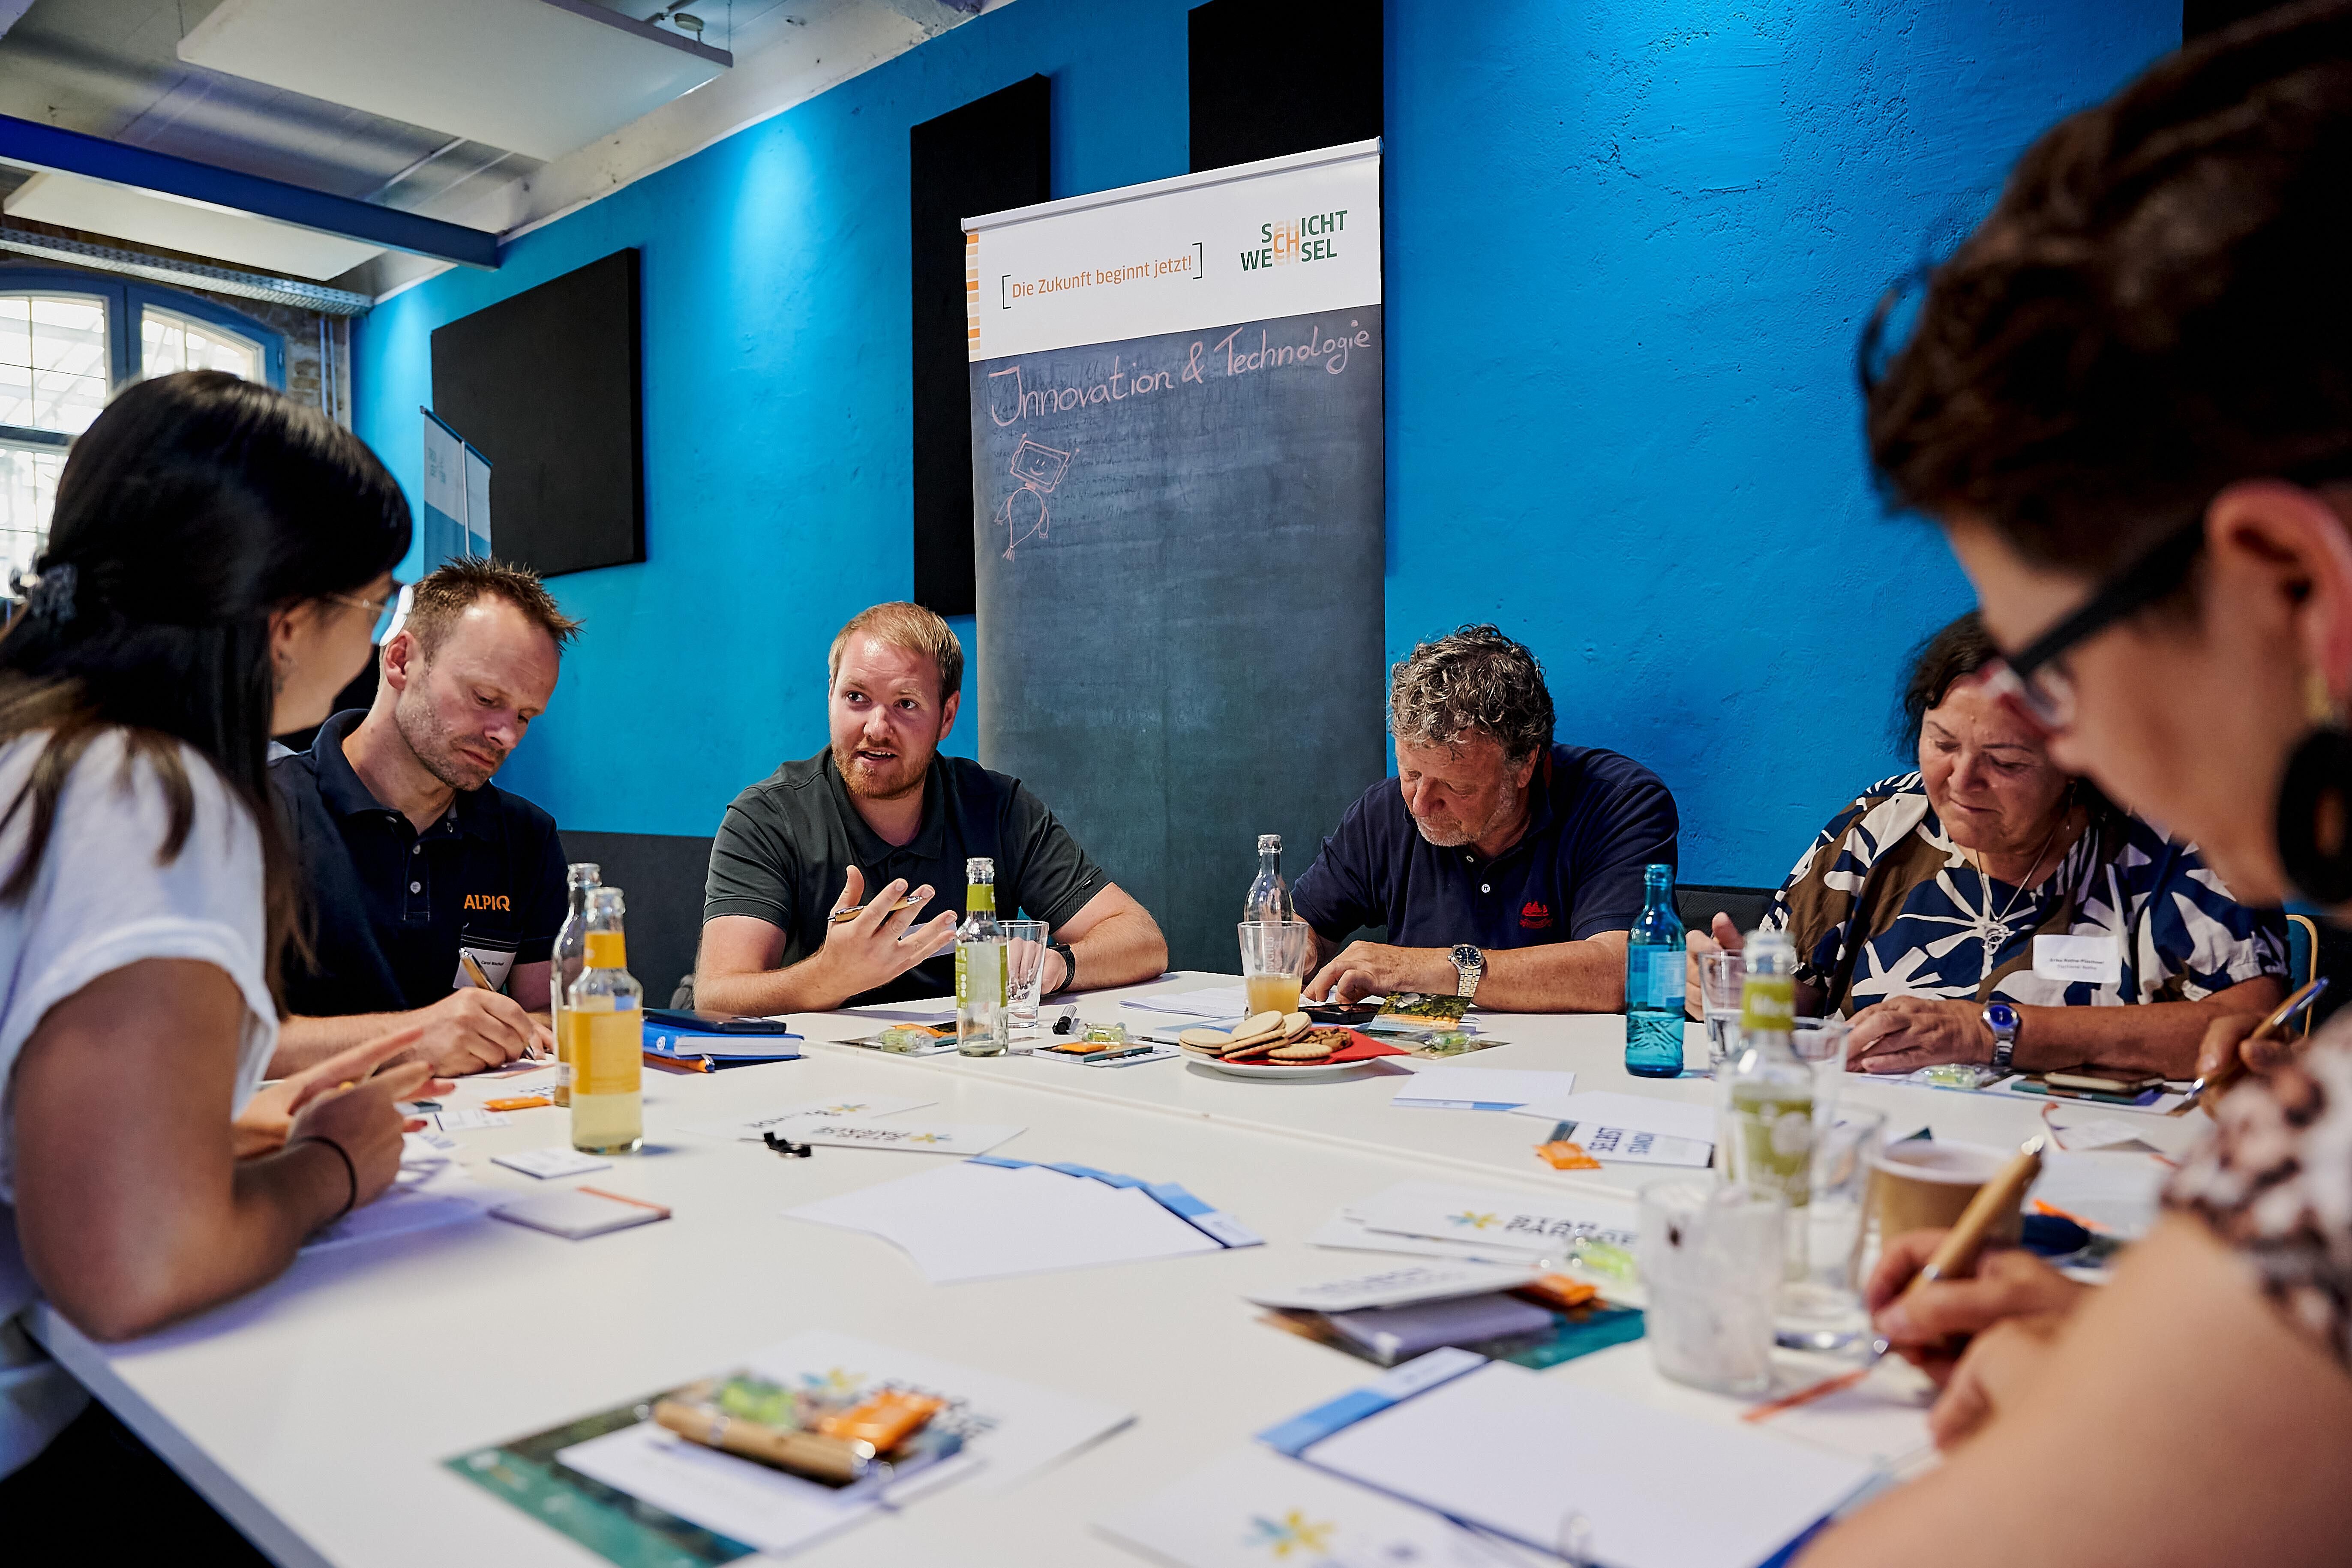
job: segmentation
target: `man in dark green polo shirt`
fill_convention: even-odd
[[[310,751],[281,757],[271,767],[272,785],[310,895],[315,927],[310,961],[290,956],[284,979],[289,1010],[273,1070],[281,1074],[413,1023],[425,1027],[417,1053],[443,1074],[483,1070],[552,1044],[546,1027],[530,1016],[549,1007],[551,942],[567,910],[564,857],[552,817],[535,805],[488,782],[552,696],[562,647],[577,630],[533,574],[490,560],[448,563],[417,584],[404,624],[383,642],[379,689],[372,709],[338,713],[320,727]]]
[[[712,849],[694,996],[702,1009],[768,1016],[953,993],[952,945],[969,857],[994,860],[998,910],[1045,921],[1051,934],[1040,994],[1132,984],[1164,972],[1167,945],[1153,918],[1098,868],[1042,802],[1017,781],[937,751],[959,712],[963,652],[952,630],[936,614],[911,604],[883,604],[859,614],[838,635],[830,652],[829,748],[746,789],[729,808]],[[831,914],[864,904],[866,913],[836,925]],[[917,907],[889,913],[910,892]]]

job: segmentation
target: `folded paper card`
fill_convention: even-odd
[[[1597,1089],[1530,1102],[1519,1108],[1518,1115],[1649,1133],[1713,1144],[1717,1134],[1715,1109],[1707,1103]]]
[[[911,1123],[819,1116],[787,1122],[774,1129],[779,1139],[825,1145],[964,1156],[984,1153],[1021,1133],[1023,1127],[1006,1124]]]
[[[685,1131],[716,1138],[760,1142],[765,1134],[787,1124],[813,1118],[866,1120],[887,1117],[933,1103],[930,1100],[909,1096],[856,1095],[803,1101],[733,1121],[689,1124]]]
[[[1347,1206],[1341,1213],[1370,1233],[1426,1240],[1470,1249],[1486,1256],[1519,1256],[1530,1260],[1559,1258],[1578,1237],[1588,1237],[1626,1248],[1633,1245],[1634,1205],[1627,1199],[1564,1192],[1541,1195],[1406,1181]]]
[[[1402,1266],[1318,1283],[1249,1293],[1244,1299],[1262,1306],[1334,1312],[1510,1289],[1538,1279],[1540,1271],[1531,1266],[1479,1264],[1466,1261]]]
[[[493,1155],[494,1163],[542,1180],[562,1178],[610,1168],[612,1162],[566,1147],[558,1146]]]

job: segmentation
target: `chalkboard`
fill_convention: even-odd
[[[1168,934],[1174,967],[1235,969],[1235,933],[1261,832],[1284,836],[1286,874],[1296,879],[1349,804],[1383,773],[1383,468],[1381,307],[1371,306],[982,361],[971,365],[981,759],[1029,783],[1120,886],[1147,905]]]

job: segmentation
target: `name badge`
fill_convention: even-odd
[[[2070,984],[2084,983],[2105,985],[2120,985],[2122,975],[2121,952],[2114,937],[2100,935],[2037,935],[2033,941],[2033,973],[2039,977]]]
[[[461,947],[461,954],[469,954],[482,969],[493,990],[502,990],[515,961],[514,951],[467,945]],[[475,988],[474,980],[467,973],[462,956],[452,982],[453,989]]]

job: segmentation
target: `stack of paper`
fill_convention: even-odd
[[[1179,1187],[1075,1167],[1056,1168],[988,1158],[963,1162],[786,1210],[788,1216],[877,1236],[905,1251],[933,1284],[1219,1251],[1224,1247],[1257,1244],[1255,1234]]]
[[[1748,1568],[1767,1561],[1858,1494],[1876,1474],[1871,1465],[1750,1428],[1712,1423],[1538,1374],[1506,1363],[1492,1363],[1347,1424],[1297,1451],[1308,1464],[1539,1550],[1555,1550],[1580,1514],[1587,1557],[1617,1568]]]
[[[1583,1236],[1630,1249],[1635,1227],[1634,1205],[1630,1200],[1564,1192],[1538,1195],[1405,1181],[1346,1207],[1308,1238],[1312,1245],[1526,1265],[1563,1257],[1576,1239]]]
[[[1496,1110],[1513,1110],[1536,1102],[1549,1103],[1569,1099],[1574,1089],[1575,1073],[1568,1071],[1510,1070],[1471,1067],[1423,1068],[1399,1085],[1391,1103],[1400,1108]]]
[[[1707,1104],[1609,1091],[1591,1091],[1532,1100],[1516,1108],[1517,1114],[1570,1127],[1566,1134],[1593,1157],[1601,1161],[1699,1167],[1709,1164],[1716,1131],[1716,1113]]]

